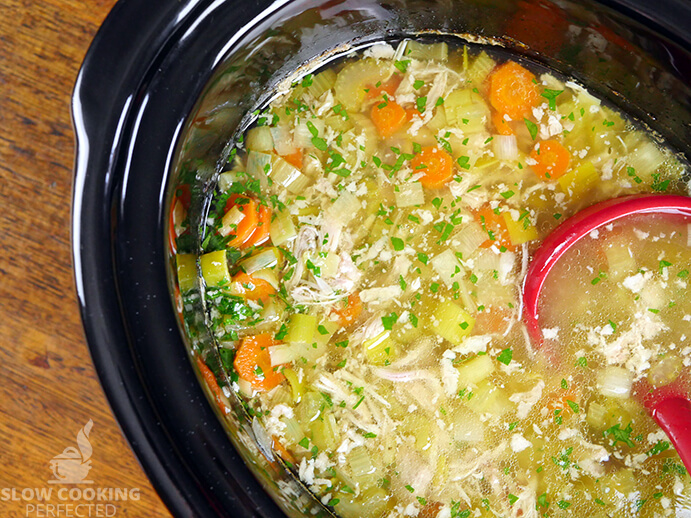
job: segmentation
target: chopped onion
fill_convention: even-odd
[[[620,367],[608,366],[597,373],[598,389],[601,394],[610,397],[621,399],[627,399],[630,395],[634,377],[632,372],[624,368]]]
[[[461,411],[453,423],[453,436],[456,441],[461,442],[478,443],[484,441],[485,428],[484,424],[480,420],[477,415],[469,411]]]
[[[244,213],[240,211],[237,205],[235,205],[223,216],[222,221],[222,225],[219,229],[219,233],[224,237],[229,235],[235,231],[238,225],[245,217]]]
[[[327,216],[331,218],[341,220],[345,225],[355,216],[361,207],[361,203],[356,196],[347,191],[343,191],[332,205],[326,209]]]
[[[246,179],[246,175],[237,171],[228,171],[220,174],[219,177],[218,187],[223,193],[229,190],[232,184]]]
[[[518,155],[516,135],[494,135],[493,142],[493,149],[496,157],[501,160],[512,160],[516,159]]]
[[[277,253],[275,248],[271,247],[264,250],[259,253],[244,260],[240,263],[240,267],[248,274],[252,274],[260,270],[276,266],[278,259]]]
[[[313,135],[308,126],[307,121],[304,121],[296,124],[294,134],[294,143],[299,148],[310,148],[314,147],[312,143]],[[313,127],[318,131],[316,136],[323,137],[324,135],[325,123],[323,119],[314,118],[309,121]]]
[[[480,246],[483,243],[488,239],[487,233],[483,231],[482,227],[477,223],[471,222],[463,226],[463,227],[459,232],[452,237],[451,242],[455,249],[462,254],[462,258],[465,260],[469,258]]]
[[[258,126],[249,130],[246,137],[245,142],[247,149],[250,150],[262,152],[271,152],[274,148],[274,142],[270,127],[265,126]]]
[[[274,269],[267,268],[265,269],[259,270],[252,273],[252,277],[263,280],[269,283],[274,289],[279,290],[279,283],[277,275]]]
[[[463,268],[452,251],[448,249],[436,256],[430,261],[432,267],[441,277],[445,284],[451,286],[463,276]]]
[[[280,125],[270,128],[271,135],[273,138],[274,148],[278,154],[283,156],[290,155],[296,152],[296,147],[289,127],[285,125]]]
[[[265,190],[268,186],[267,174],[271,172],[271,155],[254,151],[250,151],[248,154],[247,163],[247,173],[255,179],[260,181],[261,188]]]
[[[411,182],[397,186],[397,191],[395,191],[395,199],[398,207],[406,207],[424,204],[424,194],[422,186],[420,182]]]

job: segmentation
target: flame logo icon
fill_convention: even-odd
[[[72,446],[65,448],[62,453],[57,455],[51,459],[50,464],[51,469],[55,478],[47,481],[48,483],[59,484],[90,484],[94,481],[85,480],[91,468],[91,462],[92,448],[88,438],[90,432],[93,426],[93,421],[89,420],[83,428],[77,433],[77,443],[78,449]]]

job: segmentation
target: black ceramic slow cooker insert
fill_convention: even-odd
[[[266,103],[274,87],[297,70],[381,40],[397,41],[406,37],[483,39],[572,77],[662,135],[674,149],[691,158],[691,42],[691,4],[683,0],[604,0],[397,0],[261,1],[243,0],[120,0],[100,29],[86,57],[75,87],[72,109],[78,145],[73,208],[73,249],[77,290],[91,355],[111,405],[129,442],[160,495],[175,516],[277,517],[302,515],[301,508],[326,515],[329,511],[310,498],[279,464],[267,462],[256,446],[257,431],[244,418],[221,419],[211,393],[204,389],[189,351],[209,346],[201,320],[194,337],[178,318],[167,235],[171,195],[183,184],[191,185],[199,209],[214,187],[215,174],[233,138],[251,121],[247,114]],[[565,45],[558,35],[570,27],[597,33],[606,40],[607,58],[604,63],[597,47]],[[180,165],[192,157],[200,164],[192,178]]]

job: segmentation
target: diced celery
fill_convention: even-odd
[[[317,331],[315,334],[314,341],[321,347],[325,346],[329,342],[331,338],[340,328],[339,323],[334,321],[328,320],[323,320],[317,327]]]
[[[332,278],[338,274],[338,270],[340,263],[340,257],[337,253],[331,252],[322,253],[313,252],[311,253],[305,253],[304,258],[309,261],[317,268],[319,268],[319,277],[323,279]]]
[[[494,67],[496,62],[485,52],[483,50],[472,62],[468,67],[466,76],[468,80],[478,85],[482,83]]]
[[[424,192],[420,182],[411,182],[407,183],[401,184],[394,190],[396,205],[400,208],[424,204]]]
[[[600,489],[601,500],[606,504],[611,506],[616,505],[622,500],[626,500],[628,496],[636,490],[637,484],[635,476],[631,468],[623,468],[604,476],[597,482]]]
[[[204,254],[200,257],[200,261],[202,273],[205,282],[208,287],[216,287],[230,284],[231,279],[227,262],[226,253],[225,249]]]
[[[489,414],[495,417],[500,417],[512,410],[514,406],[509,399],[504,390],[487,381],[483,381],[470,393],[466,397],[471,397],[465,401],[468,407],[479,414]]]
[[[446,61],[448,57],[448,45],[444,42],[425,44],[412,40],[407,42],[407,44],[404,59],[434,60],[441,61]]]
[[[313,76],[311,85],[307,87],[307,91],[316,98],[318,98],[326,91],[332,88],[336,81],[336,74],[334,70],[329,68]]]
[[[459,262],[454,253],[451,250],[447,249],[431,259],[430,263],[433,268],[439,275],[446,285],[451,286],[464,275],[464,269]]]
[[[427,127],[433,131],[437,132],[447,127],[448,124],[445,110],[443,105],[435,108],[435,113],[431,120],[427,123]],[[415,141],[418,142],[419,138],[417,135]]]
[[[300,403],[296,406],[295,414],[302,427],[306,429],[310,426],[310,423],[320,418],[326,405],[326,401],[320,393],[312,391],[308,391],[303,396]]]
[[[396,353],[396,344],[390,337],[390,331],[384,331],[373,338],[363,342],[363,349],[366,357],[369,362],[376,365],[383,365],[387,364],[395,359]]]
[[[355,127],[352,134],[352,138],[349,134],[344,135],[344,142],[347,142],[353,138],[352,142],[358,149],[360,145],[355,142],[356,135],[362,134],[365,138],[365,148],[364,152],[369,155],[373,153],[376,150],[379,139],[378,133],[371,119],[363,114],[356,113],[351,116]]]
[[[291,316],[288,326],[288,331],[285,338],[285,342],[292,344],[312,344],[315,340],[315,335],[317,328],[317,316],[301,314],[295,314]]]
[[[273,182],[279,184],[284,187],[290,192],[294,194],[300,194],[307,186],[311,184],[312,180],[291,164],[279,156],[274,156],[272,160],[272,167],[269,175]]]
[[[476,385],[487,378],[494,372],[495,368],[494,362],[489,355],[480,355],[461,364],[457,367],[459,375],[459,386],[464,387],[471,385]]]
[[[457,251],[461,253],[464,260],[469,258],[487,239],[487,233],[482,229],[481,225],[475,222],[470,222],[464,225],[463,225],[460,231],[452,236],[451,241],[452,244]]]
[[[472,89],[460,89],[454,91],[445,98],[444,106],[447,120],[460,128],[463,132],[467,134],[480,132],[485,130],[490,113],[487,105],[479,94],[472,91]]]
[[[570,171],[557,179],[562,191],[574,198],[579,198],[597,183],[599,176],[594,166],[591,162],[585,162],[578,167]]]
[[[455,345],[459,345],[465,337],[471,334],[475,321],[475,319],[466,311],[453,302],[447,300],[438,305],[433,314],[431,328],[439,335]]]
[[[341,113],[337,115],[333,115],[326,117],[325,122],[328,127],[332,129],[337,133],[344,133],[352,129],[354,125],[351,119],[349,118],[346,119]]]
[[[609,415],[606,407],[596,402],[592,402],[588,407],[586,418],[588,424],[598,431],[602,431],[610,427],[610,422]]]
[[[270,224],[270,232],[271,242],[276,246],[280,246],[294,239],[297,234],[290,212],[286,210],[274,212],[275,216]]]
[[[323,416],[311,423],[312,439],[313,443],[317,446],[320,451],[327,450],[334,450],[338,445],[340,441],[340,435],[337,423],[332,413],[328,412],[324,412]]]
[[[195,287],[195,280],[197,276],[196,259],[196,254],[178,254],[176,257],[176,263],[178,283],[181,293],[183,294]]]
[[[379,471],[374,463],[370,454],[366,447],[362,446],[354,447],[345,457],[349,466],[352,479],[362,488],[366,488],[375,485],[379,478]]]
[[[304,388],[304,384],[300,382],[299,378],[293,369],[285,368],[282,372],[288,381],[290,386],[293,403],[296,404],[300,401],[305,389]]]
[[[513,245],[520,245],[526,242],[534,240],[538,238],[538,233],[527,215],[518,221],[515,221],[512,216],[510,211],[504,211],[502,215],[506,225],[509,236]]]
[[[279,419],[287,425],[284,431],[285,436],[289,443],[296,444],[304,438],[304,431],[298,421],[294,416],[289,418],[284,416]]]
[[[635,170],[635,172],[639,177],[643,177],[655,172],[660,167],[664,161],[664,156],[658,147],[652,141],[646,141],[639,144],[636,148],[626,160],[626,163]]]
[[[344,105],[347,110],[359,111],[366,94],[365,90],[380,81],[385,81],[389,75],[387,70],[390,64],[373,59],[368,58],[348,63],[338,74],[334,86],[335,97]]]
[[[258,126],[250,129],[247,133],[245,144],[248,150],[251,150],[261,152],[271,152],[274,148],[274,143],[270,128],[267,126]]]
[[[361,518],[377,518],[383,515],[388,508],[388,503],[391,497],[387,492],[380,488],[376,487],[371,487],[360,494],[356,496],[350,493],[340,492],[337,495],[339,502],[335,507],[340,516],[351,516]]]

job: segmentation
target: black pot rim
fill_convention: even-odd
[[[76,82],[72,102],[72,113],[77,142],[72,212],[72,247],[76,289],[87,341],[95,368],[117,421],[154,487],[174,516],[281,516],[280,511],[230,446],[227,437],[205,397],[184,352],[172,308],[168,300],[158,302],[159,327],[165,327],[157,337],[176,344],[187,366],[177,374],[189,401],[197,401],[194,417],[204,423],[202,442],[216,445],[226,441],[224,466],[235,462],[232,473],[222,472],[228,482],[223,496],[217,499],[209,485],[220,472],[214,458],[192,460],[184,442],[185,435],[200,430],[193,427],[174,429],[162,422],[161,409],[157,407],[137,357],[134,332],[124,315],[127,309],[118,285],[122,265],[118,264],[114,247],[118,208],[122,201],[122,179],[115,175],[119,161],[127,160],[127,147],[134,109],[143,102],[135,96],[144,88],[152,67],[162,59],[177,37],[204,8],[205,0],[161,0],[155,3],[138,0],[119,0],[99,30],[86,55]],[[652,4],[645,0],[599,0],[602,4],[647,25],[685,49],[691,49],[691,35],[687,32],[691,15],[691,3],[684,0],[664,0]],[[261,6],[252,4],[255,14],[261,12]],[[159,227],[164,219],[159,213]]]

